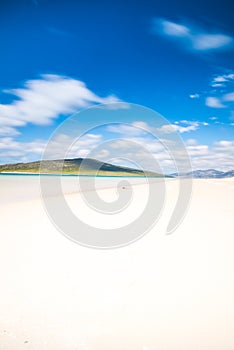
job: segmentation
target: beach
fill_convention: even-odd
[[[184,221],[172,235],[166,235],[166,228],[178,195],[178,179],[166,179],[167,195],[165,204],[158,222],[144,237],[132,244],[119,249],[103,250],[91,249],[78,245],[67,238],[57,230],[47,215],[41,199],[38,176],[13,176],[1,175],[0,180],[1,195],[0,202],[1,217],[0,256],[1,286],[0,291],[0,350],[78,350],[82,349],[99,350],[141,350],[145,349],[170,350],[232,350],[234,346],[233,328],[234,322],[234,277],[233,270],[234,222],[233,218],[234,198],[234,178],[224,179],[193,179],[193,196]],[[130,179],[134,193],[133,200],[126,215],[121,214],[117,220],[107,218],[101,221],[97,214],[92,215],[92,224],[107,228],[113,225],[120,226],[132,220],[143,208],[146,200],[147,186],[143,179]],[[83,206],[73,178],[66,177],[64,184],[66,200],[75,214],[80,213],[84,220],[90,220],[90,211]],[[100,180],[99,193],[107,202],[116,198],[116,179]]]

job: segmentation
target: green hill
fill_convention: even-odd
[[[87,158],[76,158],[74,159],[56,160],[38,161],[26,163],[21,163],[0,165],[0,173],[8,172],[9,173],[19,172],[26,173],[33,173],[54,174],[61,174],[88,175],[111,176],[145,176],[164,177],[164,175],[149,171],[143,171],[136,169],[120,166],[114,165],[96,160]],[[81,166],[81,161],[84,161],[82,167]]]

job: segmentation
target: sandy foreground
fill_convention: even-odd
[[[194,180],[193,198],[184,221],[172,235],[166,236],[165,231],[176,199],[178,188],[178,180],[167,180],[167,197],[165,207],[159,221],[149,233],[134,244],[116,250],[98,250],[86,248],[74,243],[57,231],[46,214],[39,195],[38,177],[0,176],[0,213],[1,217],[0,252],[0,350],[77,350],[81,349],[108,350],[196,350],[234,350],[234,344],[234,214],[234,179]],[[92,224],[107,227],[120,226],[134,219],[144,207],[147,185],[133,180],[134,198],[126,214],[120,214],[117,219],[100,217],[82,204],[79,193],[75,193],[71,179],[66,179],[66,198],[74,213],[80,214],[88,223],[92,217]],[[116,196],[113,179],[99,193],[105,200],[110,201]]]

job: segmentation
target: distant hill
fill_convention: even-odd
[[[156,173],[149,171],[144,172],[140,170],[127,167],[119,166],[103,162],[94,159],[84,158],[76,158],[74,159],[56,160],[38,161],[26,163],[8,164],[0,165],[0,173],[40,173],[40,166],[42,166],[42,172],[46,174],[57,174],[61,173],[60,168],[62,167],[62,174],[87,175],[112,176],[145,176],[143,175],[158,177],[164,177],[164,175]],[[84,162],[81,169],[80,166],[84,159]],[[99,169],[97,174],[97,169]]]
[[[206,170],[195,170],[195,171],[184,174],[183,176],[191,176],[195,178],[223,178],[234,177],[234,170],[229,171],[225,172],[213,169],[208,169]],[[172,176],[178,176],[178,173],[174,173],[176,174],[172,174]]]

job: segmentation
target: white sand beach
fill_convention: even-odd
[[[57,231],[46,214],[40,198],[38,176],[0,176],[1,195],[0,202],[1,223],[0,246],[0,350],[81,350],[85,349],[96,350],[211,350],[234,350],[234,276],[233,272],[234,260],[233,248],[234,244],[234,178],[224,179],[194,180],[194,185],[192,201],[184,221],[172,235],[164,235],[177,194],[177,180],[167,179],[167,197],[165,207],[157,225],[140,240],[123,248],[112,250],[97,250],[84,247],[74,243]],[[115,223],[119,225],[128,221],[139,211],[144,203],[147,191],[146,184],[134,180],[134,198],[131,209]],[[66,180],[66,199],[76,213],[80,211],[88,220],[90,214],[81,208],[79,193],[74,193],[71,178]],[[112,179],[100,193],[107,201],[111,201],[115,195]],[[98,226],[98,216],[93,215],[92,220]],[[114,222],[106,220],[107,227]]]

